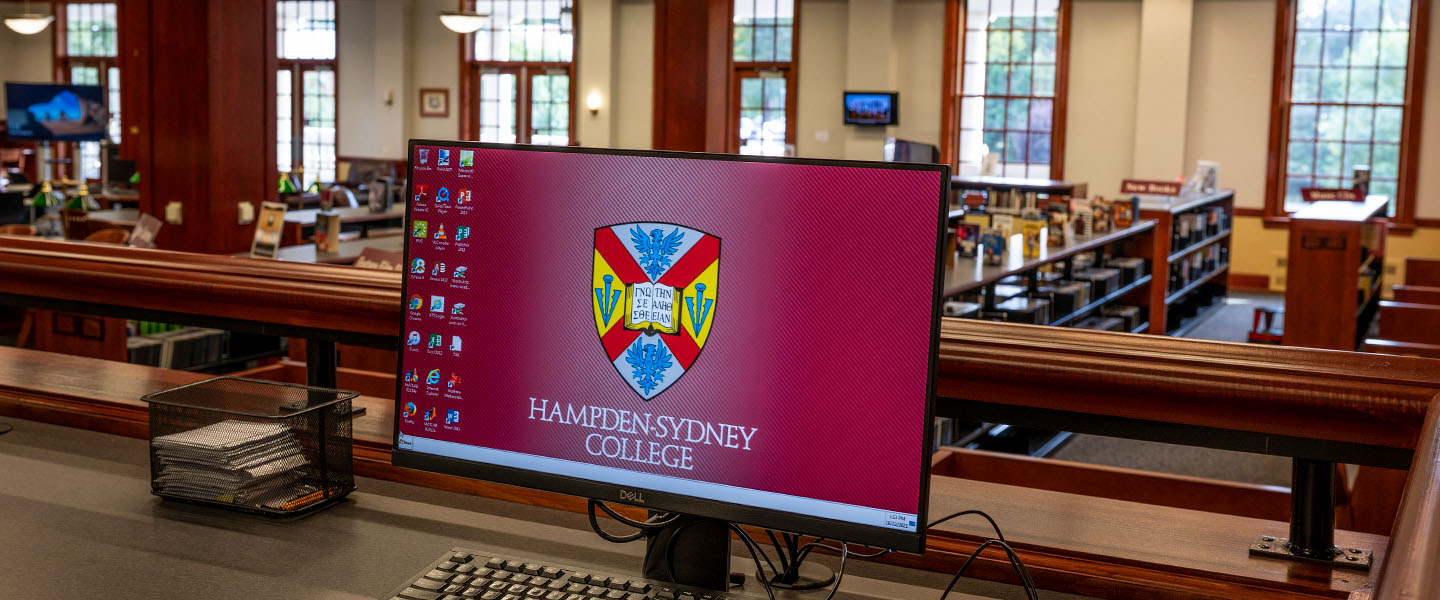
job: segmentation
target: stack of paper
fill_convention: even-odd
[[[281,424],[226,420],[205,427],[154,438],[152,444],[162,467],[157,481],[162,492],[187,497],[243,504],[277,507],[287,501],[314,491],[313,487],[300,483],[301,468],[308,464],[299,444],[288,426]]]

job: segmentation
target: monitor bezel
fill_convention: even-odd
[[[7,104],[5,117],[6,123],[5,135],[13,140],[43,143],[104,141],[109,138],[108,121],[111,115],[108,90],[103,86],[96,84],[80,84],[61,82],[26,82],[6,81],[4,85]],[[107,123],[102,125],[97,135],[61,135],[41,136],[17,134],[11,129],[12,125],[8,118],[8,114],[11,105],[10,98],[10,91],[12,86],[38,88],[42,87],[57,88],[95,88],[99,93],[102,104],[105,108]]]
[[[406,226],[412,222],[415,154],[417,146],[590,154],[695,160],[711,160],[901,170],[934,171],[942,177],[937,206],[936,245],[925,404],[922,438],[924,442],[918,453],[921,481],[916,532],[906,531],[825,518],[643,488],[628,488],[620,485],[399,449],[399,418],[393,419],[391,460],[395,466],[640,507],[653,510],[675,512],[914,553],[923,552],[928,524],[929,492],[944,261],[944,234],[947,222],[950,170],[949,165],[848,160],[831,160],[663,151],[525,145],[411,138],[406,146]],[[402,276],[400,331],[395,373],[394,414],[399,415],[403,404],[403,339],[407,316],[403,306],[409,296],[408,266]],[[403,265],[410,265],[410,233],[407,229]],[[836,448],[844,448],[844,440],[835,440]]]
[[[842,118],[844,124],[865,127],[878,127],[899,126],[899,112],[898,91],[883,91],[843,90],[842,95]],[[890,97],[890,120],[885,122],[877,122],[862,120],[853,120],[849,117],[848,106],[848,100],[853,95],[884,95]]]

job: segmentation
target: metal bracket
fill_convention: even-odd
[[[1293,547],[1286,538],[1262,535],[1254,540],[1249,549],[1249,555],[1285,559],[1320,564],[1328,564],[1333,567],[1365,571],[1371,570],[1373,559],[1373,552],[1367,549],[1350,547],[1330,547],[1331,552],[1316,554],[1302,554],[1292,551]]]

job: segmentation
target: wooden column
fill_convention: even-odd
[[[728,131],[732,5],[730,0],[655,0],[655,31],[653,125],[653,147],[658,150],[731,152],[731,138],[739,136]]]
[[[276,197],[276,77],[275,8],[272,0],[128,0],[120,5],[119,26],[125,114],[124,147],[137,162],[142,192],[141,210],[165,221],[169,204],[179,203],[181,224],[167,222],[156,241],[161,248],[216,253],[240,252],[248,248],[254,225],[239,225],[239,203],[258,204]]]

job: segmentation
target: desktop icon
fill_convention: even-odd
[[[448,239],[445,231],[443,223],[439,224],[438,223],[433,237],[437,240],[443,240]]]
[[[652,333],[636,337],[625,347],[603,347],[619,375],[643,401],[653,400],[693,367],[699,350],[704,347],[715,320],[721,239],[694,228],[650,222],[636,222],[597,228],[595,234],[593,277],[589,295],[598,335],[604,341],[618,328]],[[671,337],[678,336],[692,344],[681,354]],[[630,265],[630,271],[619,270],[622,265]]]
[[[437,166],[449,166],[450,162],[450,157],[451,151],[447,149],[439,149],[438,151]]]
[[[422,165],[427,164],[428,159],[429,149],[425,148],[419,148],[418,151],[418,163]]]
[[[419,381],[418,372],[415,368],[404,374],[403,379],[404,383],[415,383]]]
[[[420,239],[427,238],[428,221],[418,221],[413,221],[412,226],[413,237]]]
[[[408,307],[411,310],[420,310],[423,305],[423,300],[421,296],[417,294],[411,296],[410,301]]]
[[[432,369],[427,375],[426,380],[426,384],[431,385],[435,385],[439,383],[441,377],[439,369]]]
[[[436,201],[440,203],[446,203],[450,201],[450,195],[449,188],[445,187],[442,187],[437,190],[436,197]]]
[[[459,279],[465,278],[467,271],[467,267],[463,266],[455,268],[452,274],[452,278]]]
[[[470,203],[471,199],[471,191],[467,189],[459,190],[456,195],[456,205],[466,205]]]
[[[434,407],[429,408],[424,415],[425,421],[433,421],[437,414],[437,409]]]
[[[454,388],[462,381],[458,373],[454,373],[452,372],[449,380],[447,383],[447,388]]]
[[[462,349],[462,342],[461,337],[457,335],[458,336],[452,336],[452,340],[450,345],[449,350],[453,352],[460,352]]]
[[[421,334],[417,331],[411,331],[407,338],[407,345],[414,346],[419,346],[421,339]]]
[[[432,295],[430,303],[430,312],[444,312],[445,300],[444,296],[436,296]]]
[[[474,150],[459,150],[459,167],[473,167],[473,160]]]
[[[463,312],[465,305],[464,303],[456,303],[452,305],[451,315],[463,315]]]
[[[428,348],[433,349],[438,348],[442,345],[443,341],[443,336],[440,334],[430,334],[428,344]]]
[[[460,412],[456,409],[448,409],[446,415],[445,424],[450,425],[458,425],[460,417]]]
[[[416,202],[424,202],[427,198],[427,185],[414,185],[414,195],[413,197]]]
[[[446,272],[446,263],[438,263],[431,269],[431,276],[435,276],[444,275]]]
[[[425,269],[425,263],[423,259],[416,257],[412,262],[412,267],[410,272],[413,274],[423,274]]]
[[[461,241],[468,240],[471,230],[470,226],[456,226],[456,241]]]
[[[404,408],[403,415],[405,418],[409,418],[415,415],[418,410],[417,406],[412,402],[407,402]]]

